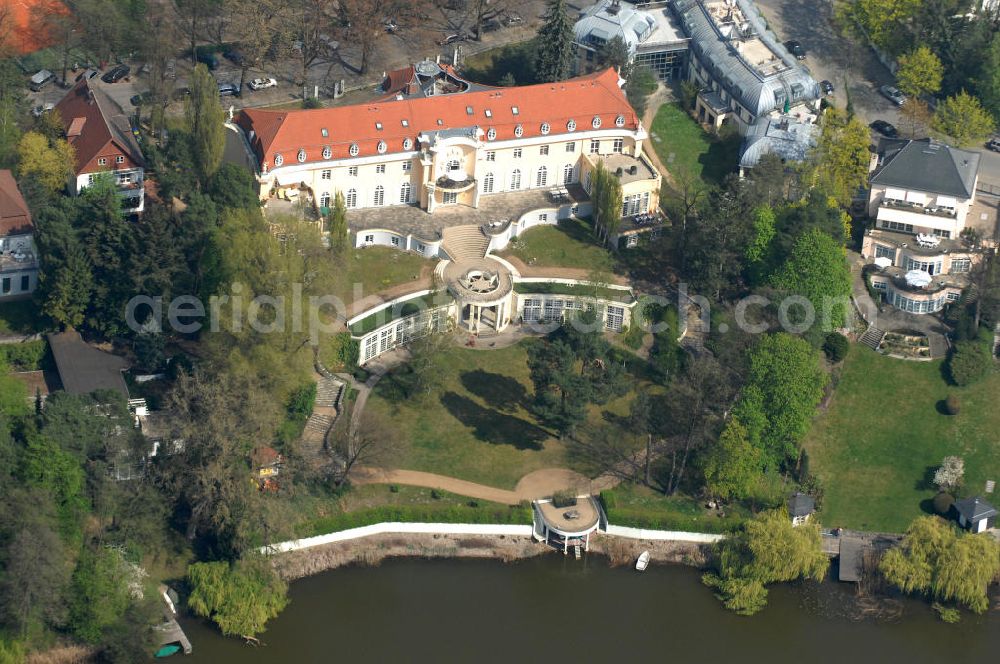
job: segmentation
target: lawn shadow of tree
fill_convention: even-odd
[[[923,474],[921,478],[914,483],[914,488],[921,491],[938,489],[934,482],[934,476],[939,466],[926,466]]]
[[[481,369],[463,372],[460,376],[460,380],[465,389],[486,401],[488,405],[498,410],[509,413],[516,411],[517,407],[526,405],[527,391],[523,384],[511,377],[500,374],[485,371]]]
[[[450,414],[467,426],[474,428],[473,434],[477,439],[491,444],[510,445],[520,450],[541,450],[543,441],[549,437],[546,431],[528,421],[491,409],[485,408],[468,398],[453,392],[448,392],[441,396],[441,402]]]

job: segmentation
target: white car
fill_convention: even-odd
[[[35,106],[31,112],[33,116],[37,118],[50,111],[54,110],[55,106],[53,103],[44,103],[44,104]]]
[[[879,88],[880,93],[896,105],[901,106],[906,102],[907,98],[900,90],[892,86],[885,85]]]
[[[251,90],[256,91],[274,87],[278,84],[274,78],[256,78],[247,83]]]

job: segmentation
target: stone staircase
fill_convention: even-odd
[[[313,440],[316,436],[309,436],[309,434],[316,434],[322,439],[335,421],[335,417],[327,414],[314,413],[308,419],[306,423],[303,438],[307,437]]]
[[[872,325],[865,332],[859,339],[860,343],[869,347],[878,352],[881,343],[887,333]]]
[[[454,262],[458,262],[481,259],[485,256],[489,246],[490,238],[486,236],[478,226],[472,225],[466,225],[447,228],[442,232],[443,240],[442,245],[445,251]]]
[[[317,391],[312,413],[306,422],[301,439],[302,451],[304,457],[316,463],[320,460],[330,431],[336,422],[342,410],[342,403],[346,390],[345,383],[316,362],[316,368],[320,376],[317,382]]]
[[[340,394],[344,387],[344,383],[335,377],[331,377],[323,376],[317,383],[317,391],[315,401],[315,407],[337,408]]]

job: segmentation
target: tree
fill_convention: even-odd
[[[357,423],[352,422],[349,432],[342,431],[334,440],[330,477],[334,486],[339,487],[350,478],[352,470],[361,465],[388,468],[397,460],[402,444],[398,429],[389,421],[369,411],[364,411]]]
[[[130,18],[122,10],[121,5],[113,0],[78,0],[74,5],[74,13],[83,28],[82,46],[96,54],[101,62],[111,62],[115,53],[121,52],[125,48],[127,23]]]
[[[346,33],[358,47],[360,51],[361,59],[358,69],[359,74],[367,74],[371,58],[375,52],[379,43],[387,34],[384,24],[385,19],[408,5],[394,0],[340,0],[339,4],[343,17],[350,25]]]
[[[539,30],[536,40],[536,74],[539,82],[552,82],[564,80],[568,77],[575,54],[573,23],[568,16],[565,0],[549,0],[543,24]]]
[[[714,589],[725,607],[741,615],[751,615],[763,609],[767,601],[767,584],[804,579],[822,581],[830,562],[823,550],[818,523],[810,523],[795,527],[785,510],[773,510],[761,514],[743,523],[740,528],[717,545],[711,571],[702,576],[704,583]]]
[[[96,548],[85,547],[73,573],[69,596],[69,625],[74,634],[86,643],[97,644],[101,642],[104,632],[122,618],[133,600],[142,596],[141,576],[137,576],[139,568],[126,560],[120,550],[108,547]]]
[[[179,31],[186,35],[188,41],[191,60],[193,65],[197,65],[197,44],[200,34],[198,29],[203,29],[210,19],[218,14],[222,6],[223,0],[174,0],[176,5]]]
[[[842,7],[850,17],[858,23],[874,44],[893,55],[898,55],[910,44],[909,33],[905,27],[921,8],[922,0],[851,0]],[[841,20],[842,24],[849,21]]]
[[[284,4],[278,0],[223,0],[224,11],[229,15],[235,38],[235,46],[242,58],[238,65],[240,72],[239,90],[243,91],[247,73],[250,68],[259,68],[270,50],[277,34],[278,16]]]
[[[602,67],[612,67],[618,72],[620,77],[627,81],[631,78],[633,64],[629,47],[620,35],[615,35],[613,38],[603,43],[597,51],[596,58],[597,64]]]
[[[821,230],[814,228],[807,231],[798,238],[789,257],[772,280],[774,286],[787,292],[803,296],[812,304],[817,321],[827,330],[845,326],[850,307],[851,280],[844,247]]]
[[[989,346],[981,340],[970,339],[956,341],[952,348],[948,363],[948,369],[952,382],[960,387],[970,385],[983,379],[993,371],[993,359]]]
[[[823,346],[823,351],[831,362],[836,363],[842,361],[848,354],[850,347],[848,339],[842,334],[838,332],[831,332],[826,336]]]
[[[220,208],[243,208],[256,210],[260,208],[259,186],[254,177],[248,169],[232,163],[223,163],[209,180],[206,192],[216,203]]]
[[[623,199],[621,183],[618,177],[607,169],[601,160],[591,174],[590,185],[596,224],[602,233],[604,243],[607,244],[616,233],[621,224],[622,216]]]
[[[932,125],[935,130],[952,138],[960,146],[980,142],[993,132],[996,126],[993,116],[983,108],[979,100],[962,89],[956,94],[948,98],[939,104],[935,112]]]
[[[751,444],[746,429],[738,419],[733,418],[727,424],[716,445],[708,451],[704,463],[705,485],[710,494],[724,500],[747,498],[762,475],[760,450]]]
[[[1000,119],[1000,32],[995,32],[989,42],[988,47],[979,53],[980,59],[978,73],[973,82],[975,91],[985,108],[991,113],[995,120]]]
[[[921,99],[916,97],[908,97],[904,102],[900,110],[901,117],[904,119],[910,138],[915,139],[921,130],[925,130],[930,127],[933,121],[933,113],[927,103]]]
[[[829,109],[825,115],[819,139],[811,155],[810,162],[813,183],[835,198],[841,206],[847,207],[858,190],[866,185],[870,159],[870,130],[856,117],[851,117],[837,109]]]
[[[634,67],[627,81],[625,88],[627,98],[629,103],[640,118],[645,114],[647,99],[657,88],[658,83],[655,75],[649,67],[643,66]]]
[[[10,375],[10,367],[5,357],[0,356],[0,413],[10,416],[23,415],[28,412],[27,401],[28,396],[24,383]],[[1,425],[7,423],[0,420]]]
[[[898,60],[899,67],[896,74],[897,78],[897,87],[905,94],[912,97],[920,97],[926,95],[934,95],[940,90],[944,70],[940,60],[926,45],[921,45],[907,54],[900,56]]]
[[[349,231],[347,221],[347,211],[345,199],[343,192],[338,190],[335,194],[333,205],[329,217],[330,248],[338,256],[342,254],[347,247],[349,239]]]
[[[25,523],[7,547],[5,571],[0,587],[0,598],[4,615],[23,638],[29,636],[29,631],[43,623],[59,624],[64,616],[64,593],[69,577],[63,545],[57,535],[45,525]]]
[[[964,474],[964,462],[962,458],[957,456],[946,456],[943,460],[942,464],[935,472],[933,479],[934,483],[940,492],[953,493],[961,487]]]
[[[85,31],[74,13],[68,10],[65,4],[59,0],[41,0],[32,4],[29,28],[38,43],[52,43],[56,45],[60,57],[59,61],[61,65],[61,80],[67,83],[67,72],[71,55],[81,44]]]
[[[217,624],[224,635],[238,635],[252,641],[258,633],[264,632],[267,621],[277,616],[287,604],[287,584],[279,578],[273,568],[265,559],[256,556],[241,559],[232,564],[225,562],[207,562],[191,564],[188,568],[188,579],[192,589],[187,603],[196,615],[210,619]]]
[[[18,164],[18,178],[23,179],[34,179],[47,191],[52,194],[62,191],[66,186],[74,167],[75,159],[75,150],[64,140],[59,139],[51,142],[41,134],[30,131],[22,136],[17,146]]]
[[[776,466],[785,460],[797,458],[798,443],[807,431],[828,378],[819,363],[818,352],[802,339],[783,332],[762,336],[750,355],[750,376],[735,414],[747,428],[752,442],[763,450],[765,465]]]
[[[191,93],[187,100],[185,109],[186,129],[190,133],[192,153],[201,184],[206,185],[219,168],[222,160],[225,142],[224,112],[220,104],[217,83],[205,65],[199,63],[193,70],[189,83]]]
[[[89,306],[94,285],[90,264],[81,246],[73,244],[63,264],[54,271],[44,271],[41,278],[44,295],[44,309],[47,315],[62,327],[79,327],[83,322],[85,312]]]
[[[958,534],[953,525],[938,517],[926,516],[912,521],[901,544],[889,550],[883,557],[879,567],[886,579],[905,593],[921,593],[942,601],[962,605],[977,613],[983,613],[989,606],[988,587],[1000,571],[1000,546],[988,535]]]
[[[15,164],[16,148],[21,136],[21,129],[19,121],[26,111],[26,92],[25,79],[15,65],[13,59],[0,58],[0,168],[12,168]]]
[[[589,397],[587,381],[576,370],[576,357],[571,345],[560,339],[543,341],[528,348],[528,364],[531,380],[534,387],[534,409],[537,415],[552,426],[563,436],[571,432],[586,418],[586,407]]]

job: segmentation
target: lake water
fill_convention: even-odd
[[[374,568],[343,568],[298,581],[290,586],[290,604],[261,637],[266,647],[248,648],[238,639],[224,639],[207,624],[192,620],[182,622],[195,650],[183,663],[248,664],[259,662],[616,662],[637,661],[765,663],[980,663],[1000,661],[1000,611],[981,616],[965,615],[960,625],[944,625],[925,602],[905,601],[900,619],[879,621],[851,619],[858,613],[852,584],[816,583],[772,588],[768,608],[748,619],[726,612],[700,580],[699,571],[681,566],[652,566],[643,574],[624,568],[610,569],[599,556],[579,561],[555,554],[507,565],[495,561],[395,559]]]

